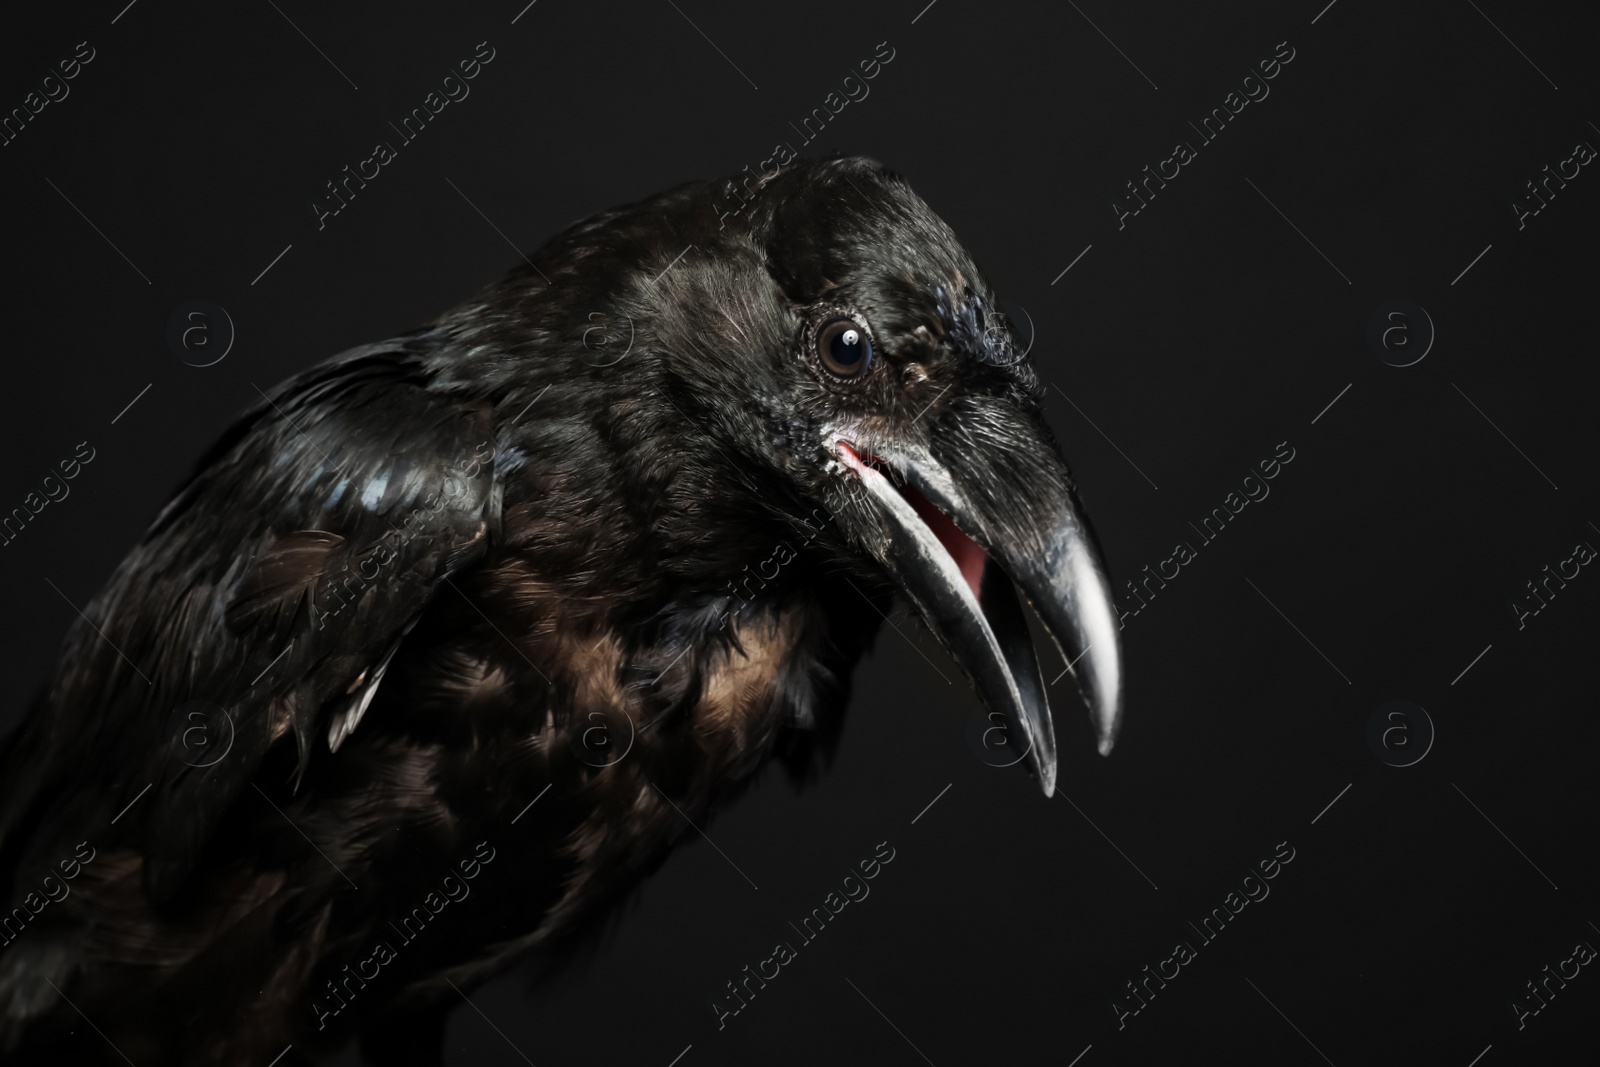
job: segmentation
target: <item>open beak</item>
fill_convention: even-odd
[[[1030,602],[1060,650],[1090,711],[1101,754],[1109,754],[1121,720],[1121,669],[1119,629],[1108,583],[1097,550],[1072,493],[1065,465],[1041,424],[1027,427],[1026,463],[987,460],[972,448],[943,461],[921,446],[888,445],[874,440],[867,451],[845,437],[826,441],[833,455],[856,479],[880,518],[866,545],[968,675],[987,711],[1017,725],[1027,762],[1048,797],[1053,793],[1057,769],[1054,732],[1042,677],[1017,591]]]

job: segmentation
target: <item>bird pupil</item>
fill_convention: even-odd
[[[846,365],[856,362],[860,357],[861,353],[859,332],[854,329],[848,329],[838,334],[834,341],[832,354],[839,363]]]

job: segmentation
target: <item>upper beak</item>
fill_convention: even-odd
[[[947,438],[948,457],[940,458],[924,446],[832,439],[826,443],[840,463],[858,479],[880,520],[866,539],[868,548],[968,674],[987,710],[1019,725],[1028,764],[1049,797],[1057,778],[1054,732],[1042,677],[1016,590],[1032,604],[1060,650],[1089,709],[1101,754],[1109,754],[1119,728],[1121,712],[1121,660],[1118,622],[1100,557],[1071,489],[1067,470],[1042,422],[1007,412],[1005,433],[987,432],[984,448],[968,447],[958,438]]]

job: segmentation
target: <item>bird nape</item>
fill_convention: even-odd
[[[993,294],[948,226],[898,177],[865,160],[800,162],[744,184],[736,217],[718,208],[731,182],[692,183],[573,225],[484,292],[420,330],[341,354],[279,385],[210,449],[67,635],[55,674],[0,762],[0,1058],[15,1062],[263,1063],[287,1044],[310,1056],[357,1037],[374,1063],[438,1063],[443,1016],[466,990],[521,961],[558,961],[689,831],[775,757],[799,775],[835,740],[853,671],[895,596],[904,596],[966,672],[990,716],[1006,724],[1047,796],[1055,783],[1055,737],[1019,591],[1071,663],[1103,753],[1118,729],[1121,684],[1117,621],[1097,551],[1041,408],[1039,382]]]

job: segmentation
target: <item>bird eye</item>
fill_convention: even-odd
[[[844,378],[855,378],[863,375],[872,361],[872,346],[865,331],[853,318],[837,317],[825,322],[818,334],[818,355],[823,365],[829,372]]]

